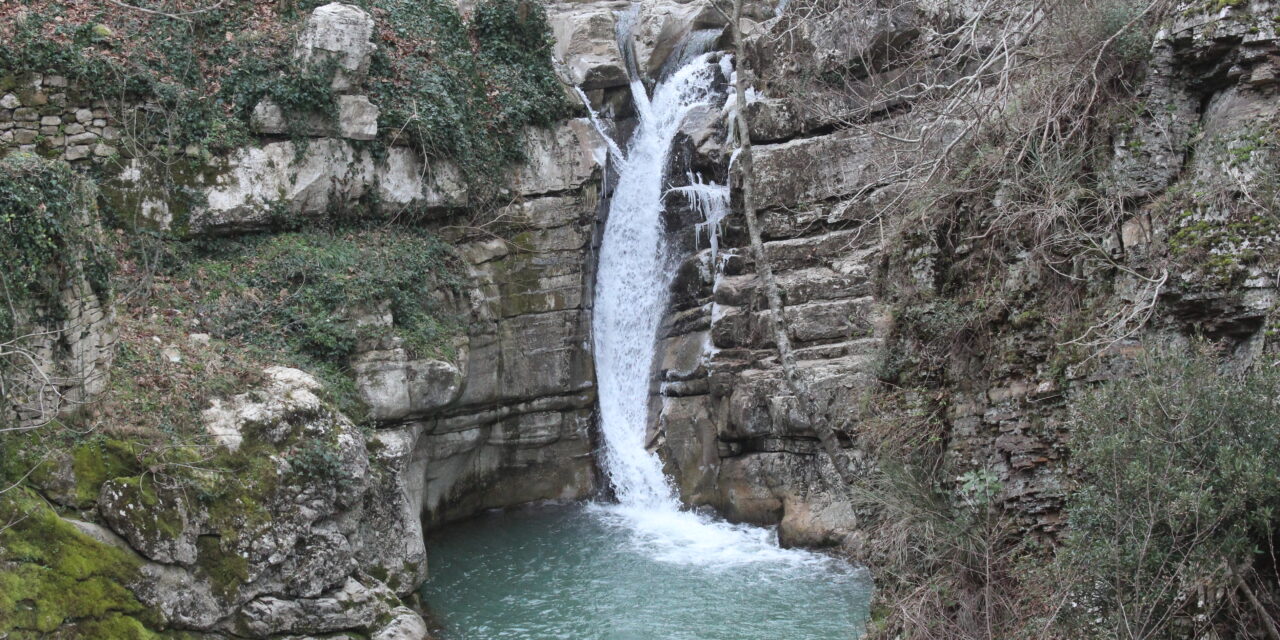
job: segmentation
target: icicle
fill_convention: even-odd
[[[714,182],[704,182],[701,174],[688,174],[690,185],[670,189],[684,195],[695,209],[702,214],[704,221],[696,226],[697,237],[700,242],[702,232],[706,231],[708,235],[712,262],[715,262],[719,247],[718,238],[720,223],[728,215],[730,192],[728,187]]]

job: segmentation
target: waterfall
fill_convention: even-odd
[[[664,180],[672,143],[686,114],[717,99],[715,83],[722,70],[711,54],[700,53],[659,83],[650,98],[637,74],[632,76],[631,91],[639,121],[625,152],[613,151],[618,178],[600,248],[594,307],[593,334],[603,448],[602,463],[619,502],[594,508],[604,519],[628,531],[638,552],[660,561],[714,567],[761,563],[804,565],[826,562],[812,553],[780,549],[773,529],[730,524],[700,513],[683,510],[656,454],[648,450],[645,439],[649,417],[652,371],[657,351],[659,328],[665,313],[674,270],[663,222]],[[706,219],[700,227],[713,235],[728,209],[728,188],[691,177],[691,186],[677,188]],[[712,39],[700,38],[705,47]]]
[[[651,371],[657,344],[657,331],[662,320],[673,275],[662,222],[664,174],[672,142],[687,112],[711,101],[717,68],[703,53],[657,86],[650,101],[641,82],[633,81],[632,90],[639,122],[618,169],[619,180],[615,189],[600,252],[595,301],[594,340],[605,467],[621,504],[676,509],[677,502],[656,455],[646,449],[644,440],[648,416]]]

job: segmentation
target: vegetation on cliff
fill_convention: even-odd
[[[94,540],[57,515],[41,498],[29,490],[22,489],[0,493],[0,633],[11,638],[35,638],[57,633],[65,637],[106,638],[124,640],[142,640],[158,636],[146,626],[154,620],[127,587],[136,579],[140,562],[129,553]]]
[[[106,299],[110,288],[111,256],[100,244],[92,183],[74,172],[65,163],[45,160],[29,154],[16,154],[0,160],[0,268],[5,271],[0,283],[0,366],[16,356],[3,348],[15,339],[19,321],[34,325],[43,324],[45,315],[56,319],[63,313],[62,288],[67,281],[80,277],[86,278],[95,293]]]
[[[9,44],[0,49],[0,87],[19,87],[24,73],[63,74],[75,96],[110,105],[122,124],[120,154],[127,157],[176,151],[222,152],[251,142],[250,117],[255,106],[266,97],[294,116],[289,121],[295,124],[308,113],[334,114],[336,97],[330,86],[334,66],[303,67],[291,54],[298,31],[319,0],[267,3],[238,0],[211,5],[191,0],[151,0],[126,7],[80,0],[61,3],[16,3],[0,8],[0,34]],[[449,1],[361,0],[353,3],[371,12],[380,26],[373,37],[378,46],[366,84],[370,97],[381,109],[380,136],[373,146],[408,144],[435,158],[447,158],[459,164],[480,198],[495,188],[489,175],[522,156],[520,131],[526,126],[550,124],[570,112],[551,63],[551,38],[542,4],[523,0],[484,0],[464,15]]]

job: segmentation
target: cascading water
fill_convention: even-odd
[[[646,448],[645,438],[658,329],[664,314],[674,271],[663,225],[664,175],[673,141],[685,116],[694,108],[711,104],[721,64],[712,61],[714,53],[697,55],[656,86],[651,100],[637,77],[630,84],[640,122],[617,169],[619,175],[601,245],[596,290],[593,328],[601,430],[604,442],[603,462],[619,503],[599,508],[630,529],[637,547],[660,560],[682,563],[723,565],[750,562],[813,562],[826,559],[807,552],[780,549],[771,530],[728,523],[682,509],[656,454]],[[728,209],[728,187],[693,180],[691,185],[679,189],[706,216],[706,226],[712,235]]]
[[[534,509],[461,524],[430,542],[432,577],[422,588],[423,597],[444,626],[441,637],[528,640],[547,638],[691,640],[857,639],[866,618],[870,586],[864,572],[826,555],[780,548],[771,529],[732,524],[682,508],[655,454],[647,450],[645,438],[657,341],[678,256],[670,255],[663,223],[664,177],[672,142],[686,114],[699,105],[716,101],[715,86],[724,69],[705,54],[695,55],[656,86],[651,100],[633,69],[631,86],[639,121],[625,152],[610,140],[609,153],[618,177],[599,255],[593,330],[605,467],[617,498],[616,503]],[[690,176],[690,185],[674,189],[705,217],[699,228],[718,251],[718,225],[728,211],[728,188]],[[619,36],[627,38],[634,11],[624,15]],[[606,136],[605,127],[592,112],[592,119]]]
[[[670,79],[657,87],[651,102],[639,80],[631,82],[639,123],[617,172],[619,176],[601,246],[595,299],[594,340],[605,467],[621,504],[658,508],[674,508],[676,501],[655,454],[646,450],[644,440],[650,389],[650,371],[654,358],[657,330],[663,315],[672,277],[662,221],[664,171],[673,138],[687,112],[697,105],[709,102],[716,69],[707,63],[705,54],[676,72]]]

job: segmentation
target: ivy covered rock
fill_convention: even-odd
[[[368,13],[355,5],[332,2],[313,10],[299,39],[293,55],[309,68],[314,68],[332,65],[336,67],[331,86],[335,92],[347,92],[360,86],[368,70],[371,58],[377,46],[371,41],[374,30],[374,20]]]
[[[90,399],[104,388],[116,341],[115,321],[109,277],[111,260],[104,250],[93,185],[63,162],[45,160],[30,154],[16,154],[0,160],[0,292],[7,304],[0,305],[0,371],[6,382],[0,394],[0,423],[15,421],[20,427],[42,424]]]

